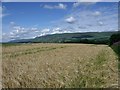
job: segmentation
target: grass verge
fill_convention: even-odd
[[[120,72],[120,44],[115,44],[117,45],[113,45],[110,47],[114,50],[118,57],[119,63],[118,64],[118,68]]]

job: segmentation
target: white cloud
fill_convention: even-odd
[[[56,28],[54,28],[53,31],[60,31],[62,30],[58,27]]]
[[[13,26],[11,31],[9,33],[1,35],[3,36],[2,39],[4,40],[8,40],[21,39],[27,39],[33,37],[34,37],[40,33],[41,32],[37,29],[39,28],[26,28],[19,26]]]
[[[99,26],[103,26],[105,24],[101,21],[98,22]]]
[[[12,32],[10,32],[10,35],[14,35],[14,33]]]
[[[37,28],[31,28],[31,31],[35,31],[39,29]]]
[[[15,22],[10,22],[9,24],[11,28],[9,28],[9,32],[5,33],[3,32],[2,36],[2,40],[5,41],[9,41],[19,39],[27,39],[35,37],[39,34],[41,33],[39,29],[33,26],[34,27],[28,28],[17,25]],[[14,24],[14,25],[13,26],[13,24]]]
[[[55,8],[54,7],[49,5],[44,5],[44,8],[51,9]]]
[[[75,8],[81,5],[86,5],[87,6],[95,4],[97,2],[76,2],[74,3],[73,4],[73,8]]]
[[[71,33],[71,31],[58,27],[56,27],[51,29],[47,28],[42,30],[37,36],[37,37],[46,35],[50,34],[54,34],[67,33]]]
[[[92,14],[95,16],[100,16],[101,14],[101,12],[100,11],[96,11]]]
[[[72,32],[68,30],[65,30],[61,33],[72,33]]]
[[[56,34],[63,33],[59,31],[55,31],[50,34]]]
[[[44,29],[40,32],[45,33],[50,31],[51,30],[47,28],[48,29]]]
[[[50,33],[52,34],[56,34],[63,33],[62,31],[52,29],[54,30]]]
[[[49,5],[44,5],[43,8],[52,9],[66,9],[67,7],[67,5],[60,3],[57,5],[53,5],[55,6]]]
[[[75,18],[71,16],[72,17],[70,17],[64,20],[68,23],[73,23],[77,20]]]
[[[21,28],[20,26],[14,26],[13,29],[18,30],[22,29]]]
[[[16,23],[14,22],[10,22],[11,25],[14,25]]]
[[[60,3],[59,2],[58,6],[55,6],[55,8],[62,9],[66,9],[67,5]]]
[[[53,28],[53,29],[50,34],[55,34],[66,33],[70,33],[72,32],[64,28],[56,27],[58,28]]]

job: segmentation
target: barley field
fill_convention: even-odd
[[[4,88],[109,88],[113,87],[113,88],[118,86],[118,59],[114,52],[111,48],[106,45],[102,45],[84,44],[45,44],[40,43],[36,44],[24,44],[7,46],[3,46],[2,49],[2,71],[3,69],[2,77],[3,79],[2,84]]]

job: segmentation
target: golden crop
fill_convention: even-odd
[[[22,45],[2,47],[2,65],[3,71],[2,75],[3,81],[3,87],[8,88],[57,88],[55,87],[60,88],[60,87],[65,88],[73,88],[71,87],[80,88],[92,88],[113,87],[117,87],[118,85],[118,64],[117,57],[110,47],[106,45],[78,44],[24,44]]]

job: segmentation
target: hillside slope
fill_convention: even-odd
[[[59,34],[47,35],[39,37],[37,37],[33,39],[24,39],[11,41],[11,42],[24,43],[33,43],[31,42],[36,43],[83,43],[81,42],[86,43],[108,43],[109,41],[110,36],[114,33],[117,33],[115,32],[88,32],[86,33],[67,33]]]

